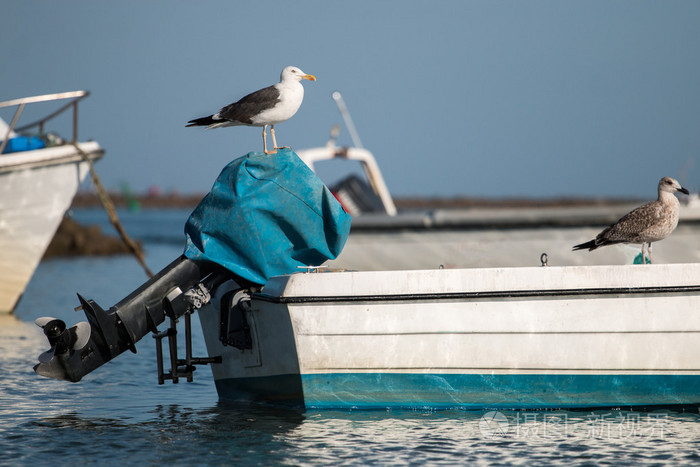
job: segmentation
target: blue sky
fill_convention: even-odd
[[[77,89],[89,89],[93,95],[80,106],[80,137],[97,139],[108,152],[97,168],[108,188],[115,189],[125,182],[138,192],[154,185],[184,193],[207,191],[225,163],[262,147],[260,129],[243,127],[209,130],[183,127],[189,119],[209,114],[252,91],[278,81],[282,67],[295,64],[319,80],[305,83],[306,94],[301,109],[292,119],[276,127],[279,143],[299,149],[325,144],[332,124],[343,122],[330,96],[335,89],[342,92],[364,145],[376,155],[390,190],[397,196],[545,197],[576,196],[654,197],[657,180],[669,174],[696,192],[700,187],[700,1],[660,1],[469,1],[202,1],[4,0],[0,45],[0,100]],[[344,128],[339,143],[351,144]],[[324,171],[331,179],[342,167]]]

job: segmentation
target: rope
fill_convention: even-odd
[[[84,161],[88,163],[92,181],[97,189],[99,198],[104,208],[108,215],[110,221],[119,234],[122,240],[126,246],[135,257],[142,267],[149,278],[154,275],[145,262],[142,250],[137,243],[132,240],[127,234],[119,220],[113,203],[109,197],[94,167],[94,165],[88,154],[80,148],[76,142],[71,143],[81,155]]]

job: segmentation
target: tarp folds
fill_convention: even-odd
[[[263,284],[272,276],[297,272],[299,266],[315,266],[335,257],[341,252],[350,231],[350,217],[323,183],[291,149],[281,149],[274,155],[253,152],[232,162],[224,168],[210,191],[190,215],[185,227],[187,243],[184,254],[192,260],[207,260],[217,263],[241,278],[257,284]]]

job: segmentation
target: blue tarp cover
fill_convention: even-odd
[[[6,146],[3,151],[3,154],[26,151],[44,148],[46,145],[44,141],[37,137],[33,136],[20,136],[9,139]],[[0,144],[3,142],[0,139]]]
[[[253,152],[233,161],[224,168],[210,191],[190,215],[185,227],[187,243],[184,254],[190,259],[212,261],[226,268],[238,276],[256,284],[263,284],[272,276],[297,272],[299,266],[319,265],[328,259],[333,259],[341,252],[350,230],[350,217],[323,183],[291,149],[281,149],[274,155]]]

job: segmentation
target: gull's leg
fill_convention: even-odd
[[[266,142],[267,134],[266,136],[266,131],[267,125],[263,125],[263,131],[262,136],[263,134],[264,153],[267,155],[274,154],[277,152],[276,149],[269,151],[267,149]],[[273,143],[274,141],[274,133],[272,133],[273,137]]]
[[[288,146],[278,147],[276,142],[274,129],[274,125],[271,125],[271,130],[270,130],[272,137],[275,150],[276,149],[284,149],[282,148],[290,149]]]
[[[650,264],[654,263],[653,262],[652,257],[652,243],[648,241],[647,246],[648,244],[647,249],[649,256]]]
[[[278,149],[275,136],[274,125],[270,125],[270,132],[272,137],[274,149]]]

